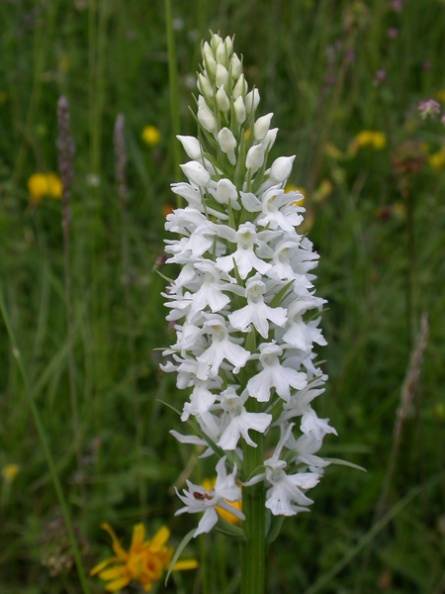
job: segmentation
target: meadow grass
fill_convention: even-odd
[[[83,591],[53,478],[57,473],[85,572],[112,553],[100,525],[107,520],[128,544],[133,524],[143,521],[152,535],[163,523],[170,527],[176,547],[195,520],[173,514],[179,507],[172,488],[194,472],[207,473],[190,448],[180,448],[167,431],[180,425],[176,414],[163,401],[180,410],[184,396],[177,391],[173,379],[159,371],[159,350],[171,341],[160,294],[166,283],[156,271],[163,256],[164,214],[174,203],[168,184],[177,180],[177,149],[172,132],[179,118],[181,134],[195,134],[195,123],[190,113],[201,40],[210,30],[236,36],[237,51],[243,54],[247,80],[262,91],[259,115],[273,110],[280,132],[274,154],[297,154],[291,182],[305,189],[309,236],[321,256],[316,293],[329,301],[322,322],[328,345],[321,352],[329,378],[328,395],[318,407],[319,416],[331,418],[340,436],[327,440],[323,454],[362,465],[368,473],[333,465],[315,491],[312,512],[289,520],[268,552],[268,593],[439,594],[445,592],[444,374],[445,128],[439,119],[420,119],[418,101],[436,97],[445,111],[443,11],[442,1],[224,0],[218,2],[171,3],[175,52],[166,35],[166,6],[160,1],[76,0],[68,6],[60,0],[6,0],[0,5],[0,250],[0,280],[2,307],[0,354],[0,593],[5,594],[77,594]],[[67,295],[61,201],[47,196],[34,205],[26,185],[32,173],[57,171],[57,102],[62,95],[68,98],[75,146],[69,247],[71,288]],[[188,546],[187,557],[206,551],[206,564],[196,573],[177,575],[158,591],[211,594],[237,592],[240,580],[237,551],[218,534]],[[117,115],[124,114],[123,141],[127,158],[124,196],[116,179],[113,137]],[[418,346],[422,315],[427,314],[429,330],[423,355],[412,363],[412,353]],[[35,405],[55,469],[49,468],[32,413]],[[140,136],[148,124],[160,129],[160,142],[150,147]],[[87,577],[90,593],[105,591],[103,582]],[[170,101],[173,90],[179,111],[171,117]],[[168,85],[171,77],[176,65],[179,89]],[[404,387],[407,400],[402,416],[397,417]],[[365,131],[384,134],[384,144],[376,136],[359,137]],[[398,417],[400,433],[397,444],[393,435]],[[73,415],[73,389],[77,413]]]

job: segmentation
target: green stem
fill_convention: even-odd
[[[257,484],[249,487],[243,487],[243,511],[246,517],[244,525],[246,540],[243,546],[241,588],[241,594],[263,594],[265,590],[265,556],[266,552],[265,527],[266,514],[265,509],[265,489],[264,480]],[[262,434],[252,432],[253,440],[258,444],[255,449],[243,442],[243,461],[246,481],[262,468],[264,463],[263,450],[263,444],[264,438]],[[251,405],[255,408],[259,406],[255,400]]]
[[[406,226],[407,234],[407,249],[408,257],[406,277],[406,309],[407,321],[408,337],[410,349],[413,347],[415,334],[415,323],[416,319],[415,315],[414,298],[414,274],[416,261],[415,246],[415,230],[414,207],[412,192],[408,189],[406,197],[407,209],[407,222]]]
[[[175,179],[178,180],[181,178],[180,161],[180,147],[176,137],[180,132],[179,97],[178,84],[177,61],[173,24],[171,0],[165,0],[166,35],[167,39],[169,76],[170,98],[170,105],[172,132],[172,151],[174,162],[174,169]],[[178,208],[180,205],[180,197],[178,200]]]
[[[25,392],[32,414],[42,448],[60,505],[64,519],[77,570],[83,593],[90,594],[86,576],[83,566],[80,553],[74,532],[69,510],[63,492],[54,461],[49,446],[42,421],[31,391],[30,384],[16,339],[10,321],[3,298],[3,293],[1,290],[0,295],[0,308],[4,321],[12,346],[12,351],[24,384]]]

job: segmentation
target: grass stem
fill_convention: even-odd
[[[173,25],[173,21],[171,0],[165,0],[166,37],[167,38],[168,60],[169,81],[170,93],[170,108],[172,131],[172,152],[174,164],[174,169],[175,179],[178,180],[181,178],[180,161],[180,148],[177,136],[180,132],[179,92],[178,81],[177,62],[177,58]],[[178,207],[182,206],[179,202],[182,198],[178,198]]]
[[[54,460],[50,450],[43,423],[32,393],[29,380],[19,347],[10,320],[3,297],[3,291],[0,286],[0,309],[12,347],[12,351],[24,385],[25,393],[32,415],[49,471],[63,515],[75,563],[82,589],[83,594],[90,594],[90,591],[74,532],[71,518],[68,506],[57,472]]]

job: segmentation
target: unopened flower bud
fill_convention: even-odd
[[[200,73],[199,75],[198,73],[198,88],[202,95],[206,97],[213,97],[214,93],[213,88],[213,86],[209,80],[206,76]]]
[[[227,112],[230,108],[230,102],[226,92],[225,93],[224,85],[222,85],[218,90],[216,94],[216,99],[219,109],[223,112]]]
[[[233,53],[230,59],[230,71],[232,78],[236,80],[241,75],[242,69],[242,63],[240,59],[238,57],[236,53]]]
[[[215,55],[219,46],[224,43],[222,37],[218,34],[213,34],[210,43],[213,51]]]
[[[264,138],[261,142],[261,143],[265,149],[266,150],[270,150],[274,144],[275,142],[278,131],[278,127],[273,129],[269,130]]]
[[[205,186],[211,181],[211,177],[207,170],[199,163],[195,161],[191,161],[180,166],[186,176],[190,181],[198,186]]]
[[[287,157],[278,157],[273,163],[271,167],[269,176],[272,181],[279,183],[281,183],[288,179],[291,173],[294,160],[296,156],[291,156]]]
[[[218,64],[226,65],[224,64],[226,64],[228,60],[227,61],[226,49],[224,43],[222,43],[217,47],[216,54],[216,60]]]
[[[218,88],[222,86],[227,83],[228,78],[229,74],[227,69],[221,64],[217,64],[215,78],[216,85]]]
[[[231,37],[230,36],[226,36],[225,40],[224,38],[224,43],[226,51],[226,54],[229,59],[233,52],[233,41]]]
[[[224,204],[231,204],[231,206],[237,206],[238,192],[235,186],[231,180],[225,178],[218,181],[215,194],[215,198],[219,203]]]
[[[245,98],[245,103],[247,111],[249,114],[255,111],[259,103],[260,99],[259,93],[257,89],[255,88],[247,94]]]
[[[264,163],[264,150],[263,145],[259,144],[251,147],[248,152],[246,158],[246,167],[250,172],[252,174],[256,173]]]
[[[213,76],[215,76],[217,64],[212,52],[212,50],[208,42],[205,42],[203,45],[202,52],[203,58],[207,71]]]
[[[271,120],[273,116],[273,112],[257,119],[254,125],[253,133],[254,131],[254,137],[256,141],[262,141],[265,137],[269,129]]]
[[[234,136],[230,129],[225,127],[219,131],[218,135],[218,139],[221,149],[228,157],[232,165],[236,162],[235,154],[234,152],[237,144]]]
[[[234,107],[237,123],[242,124],[246,119],[246,111],[243,99],[240,95],[234,103]]]
[[[240,97],[240,96],[244,97],[247,91],[247,84],[245,81],[244,75],[242,72],[239,77],[237,82],[234,87],[232,93],[233,98],[236,99]]]
[[[188,157],[194,160],[200,160],[202,157],[202,148],[200,143],[198,139],[194,137],[190,136],[185,136],[177,135],[177,138],[181,143]]]
[[[197,115],[199,122],[204,129],[209,132],[215,132],[217,128],[217,124],[216,119],[213,113],[207,104],[203,96],[199,96],[198,101],[198,108]]]

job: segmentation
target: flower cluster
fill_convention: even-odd
[[[177,373],[177,387],[189,391],[189,398],[183,407],[181,419],[196,427],[195,435],[172,434],[182,443],[204,446],[203,456],[218,456],[216,484],[209,490],[189,482],[180,497],[185,506],[177,513],[205,512],[194,535],[211,530],[218,520],[217,506],[243,519],[243,513],[228,504],[241,499],[240,480],[247,486],[264,480],[267,488],[266,506],[273,515],[294,515],[313,502],[303,493],[316,485],[328,462],[316,455],[326,434],[335,432],[326,419],[319,418],[310,403],[324,391],[325,376],[317,365],[314,343],[326,344],[318,325],[324,300],[314,294],[312,270],[316,267],[318,258],[310,241],[296,230],[303,222],[302,194],[284,191],[295,156],[280,156],[268,166],[268,157],[277,135],[277,128],[271,128],[272,114],[255,117],[260,97],[257,88],[249,89],[242,70],[242,62],[233,49],[233,39],[213,34],[210,42],[202,45],[203,64],[199,74],[197,107],[198,137],[178,136],[190,160],[181,166],[188,181],[172,184],[172,190],[188,203],[167,216],[166,230],[178,237],[166,241],[167,263],[178,265],[181,273],[169,285],[164,295],[169,312],[167,318],[176,331],[176,342],[163,353],[169,359],[162,369]],[[278,445],[254,477],[246,475],[243,465],[243,447],[256,447],[256,438],[266,435]]]

